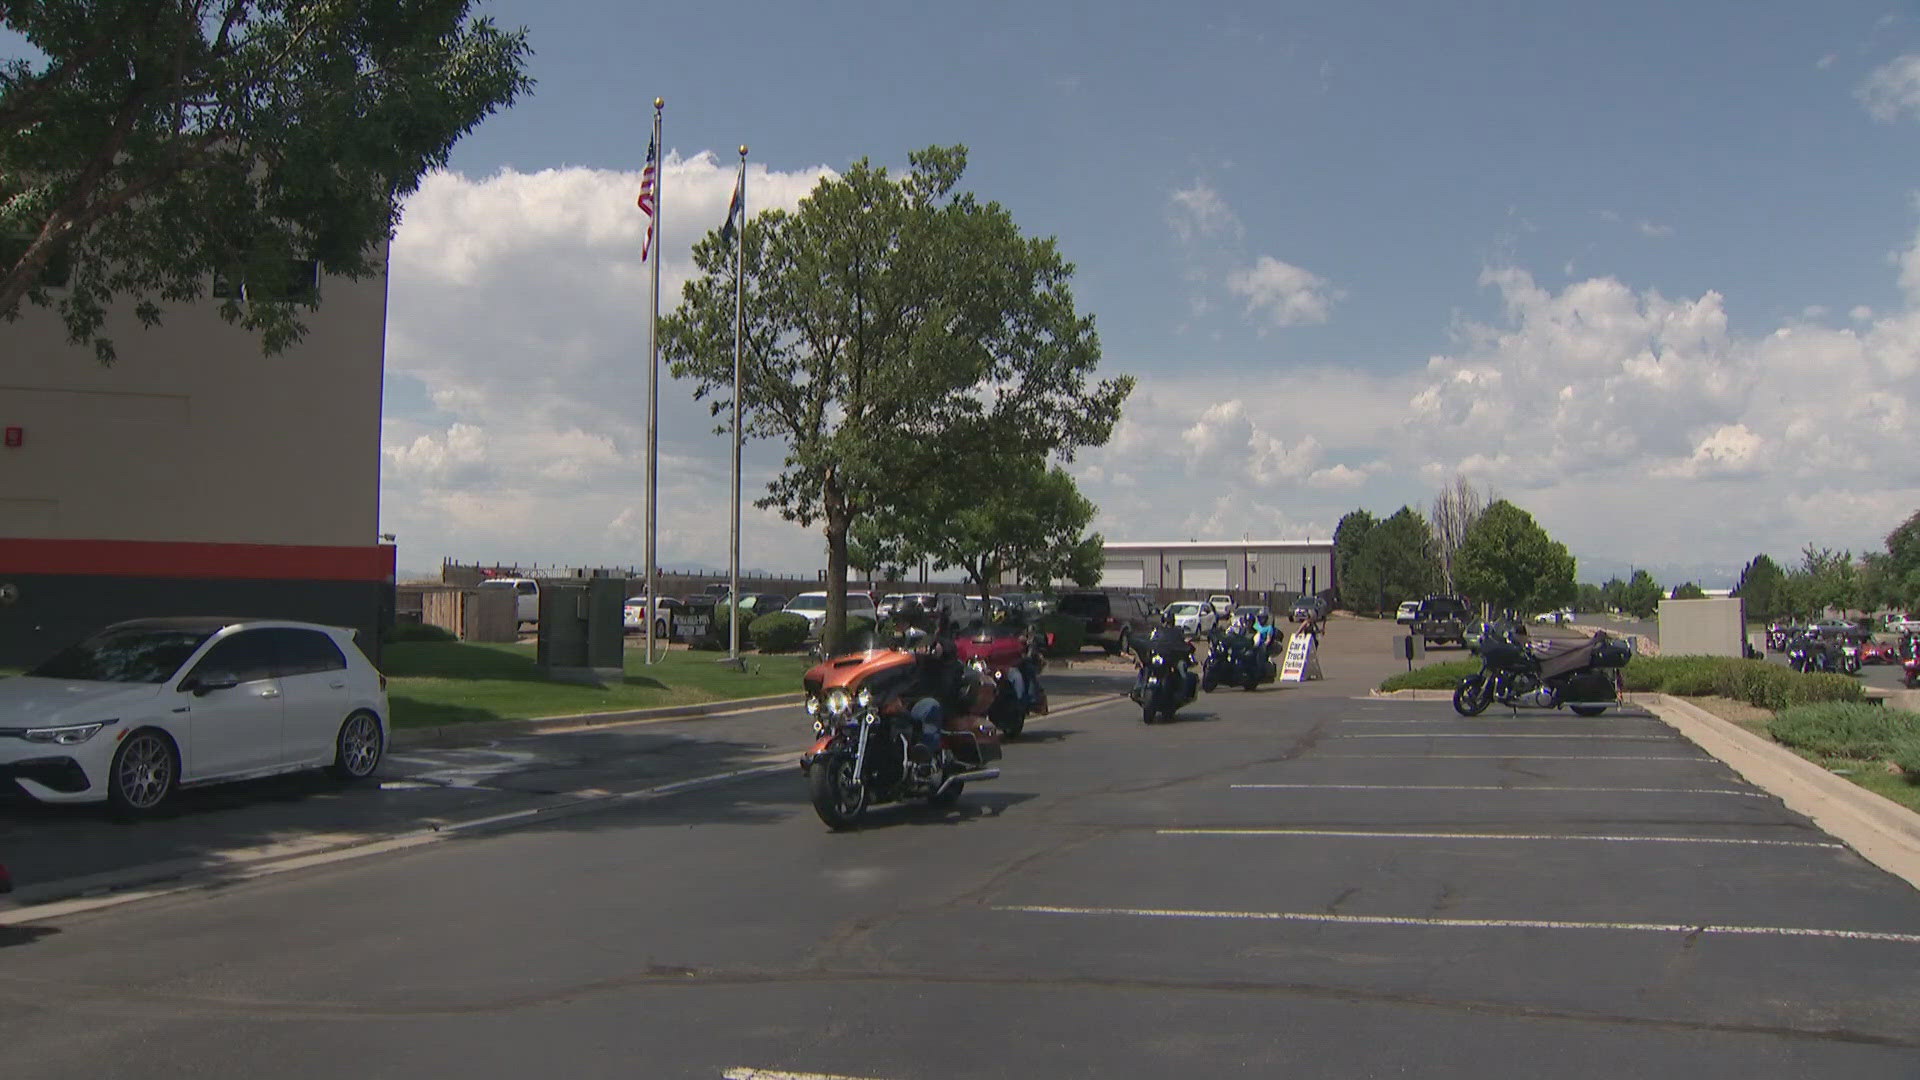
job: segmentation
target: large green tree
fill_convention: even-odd
[[[1502,499],[1489,505],[1467,533],[1455,560],[1455,582],[1462,592],[1497,609],[1523,614],[1555,609],[1571,602],[1575,594],[1575,559],[1564,545],[1553,540],[1527,512]]]
[[[1916,511],[1886,536],[1884,555],[1877,555],[1871,562],[1874,598],[1877,604],[1909,612],[1920,611],[1920,511]]]
[[[1770,621],[1786,613],[1784,603],[1785,572],[1767,555],[1762,552],[1745,565],[1732,593],[1743,600],[1747,616],[1752,619]]]
[[[525,32],[504,33],[485,18],[469,18],[470,0],[21,0],[0,5],[0,24],[25,40],[38,55],[0,59],[0,318],[15,319],[25,304],[56,306],[72,339],[111,363],[115,346],[101,331],[110,304],[128,304],[146,326],[159,322],[166,304],[199,300],[225,281],[221,317],[258,333],[268,353],[297,341],[304,330],[298,314],[322,302],[311,284],[315,261],[328,273],[356,279],[378,271],[403,198],[482,119],[529,89]]]
[[[828,559],[827,645],[836,646],[844,634],[848,536],[857,521],[905,502],[916,487],[943,482],[967,467],[978,449],[1071,458],[1076,448],[1104,443],[1133,384],[1127,376],[1091,383],[1100,351],[1091,318],[1077,314],[1069,285],[1073,269],[1050,238],[1025,237],[1007,209],[957,190],[967,160],[965,147],[933,147],[910,155],[911,169],[899,178],[862,158],[841,175],[823,179],[793,212],[764,211],[740,231],[745,280],[744,435],[779,441],[787,450],[783,466],[759,504],[824,533]],[[710,401],[716,414],[730,408],[734,347],[734,250],[715,231],[694,247],[699,274],[685,285],[682,302],[661,326],[662,344],[676,376],[693,380],[696,397]]]
[[[1619,609],[1640,619],[1652,618],[1657,612],[1659,603],[1665,594],[1661,586],[1647,570],[1634,570],[1629,580],[1621,585]]]
[[[1433,530],[1423,515],[1409,507],[1405,506],[1377,524],[1366,534],[1358,559],[1366,568],[1365,574],[1372,579],[1373,594],[1363,598],[1366,606],[1359,610],[1390,611],[1402,600],[1420,598],[1434,591],[1441,581],[1441,569],[1436,550],[1438,545]]]
[[[1377,525],[1376,519],[1366,509],[1357,509],[1346,514],[1337,523],[1333,537],[1333,567],[1336,591],[1342,605],[1353,611],[1366,610],[1363,606],[1374,603],[1377,597],[1379,582],[1375,567],[1365,556],[1367,538]]]
[[[968,467],[914,487],[860,522],[854,533],[889,566],[905,567],[923,560],[965,571],[983,601],[1003,573],[1011,572],[1018,581],[1047,585],[1059,578],[1090,586],[1098,581],[1105,546],[1100,535],[1085,532],[1096,511],[1063,468],[1048,465],[1043,455],[997,456],[984,447]]]
[[[1573,605],[1576,611],[1583,614],[1603,612],[1608,606],[1602,587],[1588,583],[1577,584]]]

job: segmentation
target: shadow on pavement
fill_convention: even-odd
[[[15,927],[0,927],[0,948],[31,943],[45,937],[59,933],[58,929],[53,927],[28,925]]]

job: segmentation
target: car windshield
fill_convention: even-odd
[[[216,628],[196,629],[118,628],[105,630],[67,648],[29,671],[28,676],[63,680],[120,683],[165,683],[214,632]]]
[[[1193,614],[1199,611],[1200,604],[1196,602],[1181,602],[1170,605],[1166,610],[1177,615]]]
[[[792,612],[806,612],[815,611],[824,613],[827,605],[827,599],[825,594],[804,594],[797,597],[790,603],[786,605],[786,610]]]

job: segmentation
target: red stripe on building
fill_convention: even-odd
[[[0,539],[0,574],[90,575],[95,576],[371,582],[394,581],[396,548],[387,544],[359,547],[65,539]]]

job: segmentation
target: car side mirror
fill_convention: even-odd
[[[228,672],[219,672],[211,674],[191,676],[181,684],[180,690],[192,692],[197,696],[203,696],[212,691],[231,689],[240,684],[236,674]]]

